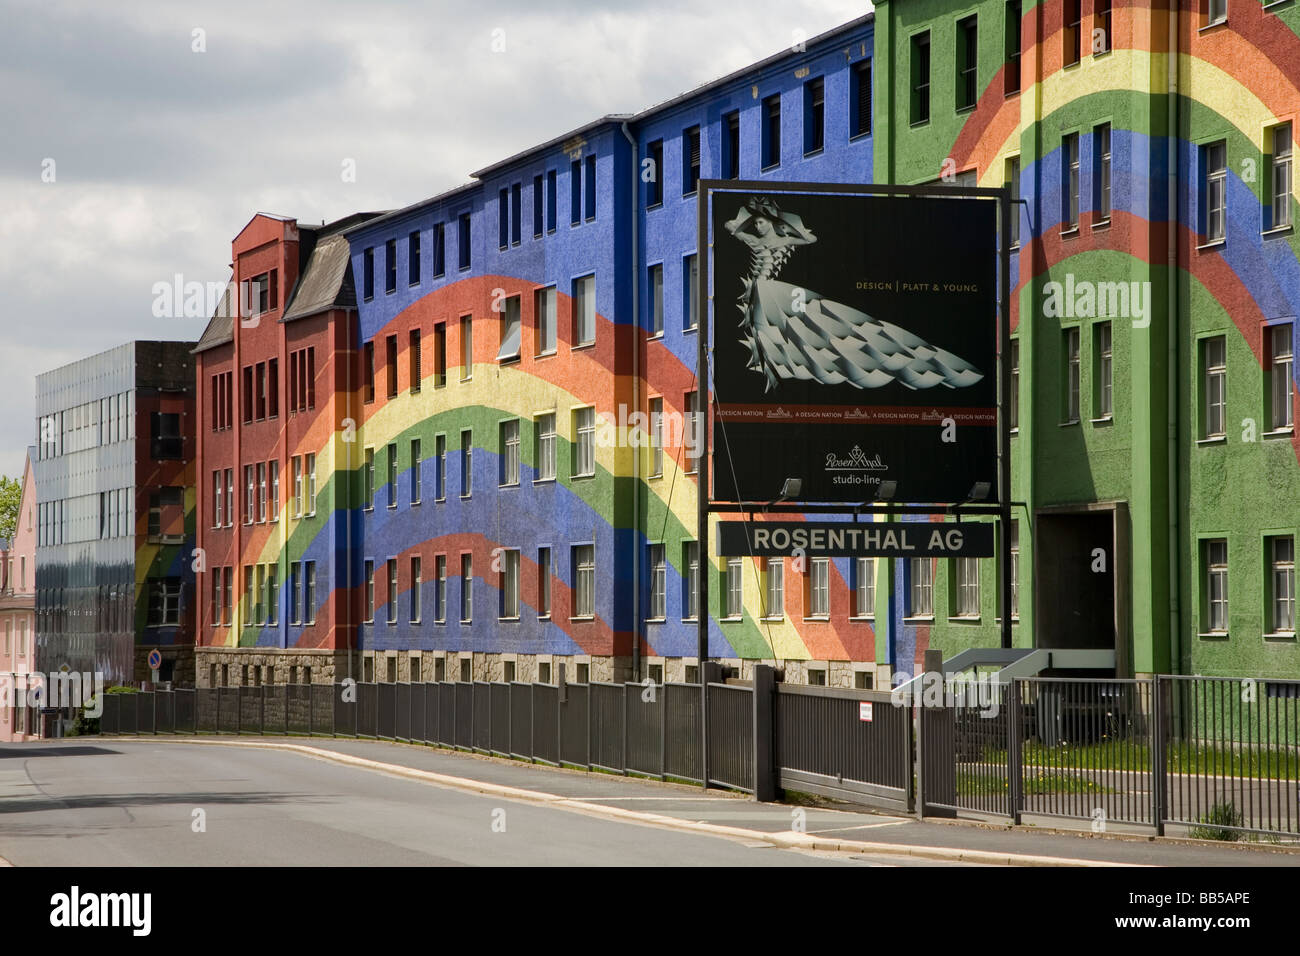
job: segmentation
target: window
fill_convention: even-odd
[[[570,166],[571,225],[576,226],[580,224],[582,212],[582,160],[572,160]]]
[[[363,476],[363,500],[365,509],[370,510],[374,508],[375,478],[374,448],[366,447],[364,451]]]
[[[804,155],[820,152],[825,146],[825,128],[824,79],[817,78],[804,83]]]
[[[289,610],[289,624],[296,625],[301,623],[300,587],[302,578],[300,562],[290,562],[289,567],[290,601]]]
[[[551,615],[551,548],[542,546],[538,551],[538,591],[537,614],[539,619],[548,619]]]
[[[421,439],[411,439],[410,444],[411,480],[410,504],[419,504],[421,500],[422,488],[422,480]]]
[[[552,413],[539,416],[535,425],[537,446],[535,455],[538,481],[553,481],[556,477],[556,416]]]
[[[365,403],[372,403],[375,398],[375,354],[373,342],[365,342],[363,349],[363,399]]]
[[[413,329],[409,331],[408,342],[408,365],[409,389],[412,394],[420,392],[422,385],[422,367],[421,334],[419,329]]]
[[[781,153],[781,104],[779,94],[764,99],[762,105],[762,115],[763,119],[761,147],[762,151],[762,165],[765,170],[779,166]]]
[[[233,623],[233,587],[234,579],[232,566],[225,566],[223,577],[224,585],[222,619],[223,625],[228,626]]]
[[[854,558],[854,616],[862,618],[873,618],[875,613],[875,558]]]
[[[810,564],[808,617],[829,617],[829,590],[830,558],[812,558]]]
[[[439,623],[445,623],[446,619],[447,577],[447,560],[445,555],[436,555],[435,562],[436,585],[435,590],[435,620]]]
[[[398,568],[396,559],[390,559],[386,562],[387,568],[387,624],[396,624],[398,613]]]
[[[1063,415],[1062,422],[1066,424],[1078,422],[1080,417],[1080,356],[1079,329],[1075,327],[1063,330],[1063,338],[1065,365],[1063,380]]]
[[[908,559],[909,580],[908,599],[908,617],[933,617],[933,587],[932,566],[930,558]]]
[[[536,351],[538,355],[553,354],[556,350],[557,318],[557,302],[556,289],[551,287],[536,290],[534,294],[535,313],[537,326]]]
[[[472,461],[473,439],[471,430],[461,430],[461,472],[460,477],[461,489],[460,496],[465,499],[472,495]]]
[[[420,281],[420,231],[414,231],[408,234],[408,284],[417,285]]]
[[[872,59],[864,59],[853,66],[852,75],[849,124],[851,138],[871,133],[872,91]]]
[[[221,470],[214,470],[212,474],[213,480],[213,528],[220,528],[223,524],[223,512],[224,492],[222,480],[223,474]],[[106,519],[103,493],[100,494],[101,506],[100,537],[105,537],[106,525]]]
[[[1292,176],[1292,123],[1285,123],[1271,130],[1272,144],[1270,190],[1271,208],[1270,227],[1278,229],[1290,226],[1292,221],[1291,210]]]
[[[316,514],[316,498],[317,490],[316,467],[316,453],[310,453],[305,456],[305,462],[307,501],[306,500],[307,515],[312,516]]]
[[[1293,423],[1292,411],[1294,387],[1293,370],[1292,323],[1283,323],[1268,327],[1270,371],[1270,420],[1272,431],[1291,430]]]
[[[390,239],[385,242],[385,293],[390,294],[395,292],[397,283],[396,240]]]
[[[461,623],[467,623],[472,621],[473,575],[472,564],[472,555],[467,553],[461,556]]]
[[[213,627],[219,626],[220,622],[222,586],[222,569],[218,567],[213,569],[211,574],[212,584],[211,596],[210,619]],[[8,640],[8,634],[6,634],[6,653],[9,653]]]
[[[573,546],[573,558],[575,589],[573,618],[594,618],[594,587],[595,581],[594,544]]]
[[[514,183],[511,188],[511,241],[513,245],[521,244],[522,183]]]
[[[473,340],[472,315],[462,315],[459,321],[462,366],[461,375],[461,381],[467,381],[472,378],[473,366]]]
[[[975,558],[954,558],[953,564],[956,617],[977,618],[980,613],[979,574],[979,561]]]
[[[255,512],[255,473],[252,465],[244,465],[244,473],[246,497],[245,504],[245,524],[250,525],[254,522]]]
[[[255,570],[253,566],[245,565],[244,570],[244,596],[242,622],[243,626],[251,626],[254,620],[255,606]]]
[[[533,187],[532,209],[533,217],[533,238],[540,238],[543,234],[544,210],[543,177],[537,174],[534,178]]]
[[[1208,26],[1225,22],[1227,14],[1227,0],[1204,0],[1205,25]]]
[[[699,323],[699,280],[698,257],[695,253],[684,257],[683,262],[684,290],[684,304],[683,308],[684,322],[684,328],[688,330],[698,329]]]
[[[509,240],[509,192],[505,187],[499,190],[498,205],[499,249],[503,250],[508,248]]]
[[[265,363],[257,363],[254,367],[255,397],[255,405],[254,418],[259,421],[266,419],[266,374]]]
[[[684,131],[682,138],[682,195],[688,195],[693,194],[697,191],[701,167],[701,153],[700,126],[695,126]]]
[[[1201,357],[1203,389],[1202,438],[1209,438],[1226,436],[1226,338],[1221,335],[1203,340],[1201,347]]]
[[[233,469],[225,469],[226,515],[226,527],[233,527],[235,516],[234,502],[235,496],[235,489],[233,481]]]
[[[595,299],[595,276],[586,276],[573,281],[573,340],[575,347],[594,343],[596,334],[595,321],[596,312]]]
[[[662,620],[666,617],[666,571],[665,548],[664,544],[650,544],[648,548],[648,563],[650,575],[650,596],[648,612],[648,619],[657,621]]]
[[[392,398],[396,397],[398,393],[398,338],[395,334],[386,337],[385,343],[386,347],[385,366],[387,385],[387,397]]]
[[[435,452],[434,456],[435,466],[435,501],[445,501],[446,495],[446,435],[440,434],[435,436]]]
[[[178,460],[184,458],[184,442],[180,428],[180,414],[155,412],[151,414],[151,445],[150,456],[156,460]]]
[[[1093,26],[1093,55],[1097,56],[1110,51],[1112,47],[1112,0],[1095,0]]]
[[[458,216],[458,268],[466,271],[471,265],[471,218],[469,213],[463,213]]]
[[[500,601],[499,616],[503,619],[518,619],[520,615],[520,584],[519,580],[520,562],[520,551],[512,549],[507,549],[502,552],[502,560],[499,585]]]
[[[1021,87],[1021,31],[1022,9],[1021,0],[1007,0],[1005,7],[1004,64],[1004,96],[1019,92]]]
[[[732,179],[738,179],[740,175],[740,111],[733,111],[724,115],[722,120],[723,128],[723,178]]]
[[[1020,197],[1020,156],[1015,156],[1006,159],[1006,183],[1010,190],[1013,203],[1010,210],[1010,217],[1008,243],[1009,248],[1014,249],[1019,248],[1020,242],[1020,223],[1021,211],[1019,206],[1013,202]]]
[[[1079,223],[1079,194],[1080,182],[1078,133],[1072,133],[1062,136],[1062,209],[1063,231],[1077,230]]]
[[[1113,399],[1112,322],[1101,322],[1094,325],[1094,358],[1095,362],[1094,385],[1095,417],[1100,420],[1110,420],[1113,414]]]
[[[1222,141],[1201,148],[1202,177],[1202,192],[1204,197],[1205,209],[1202,219],[1202,230],[1206,244],[1222,241],[1225,237],[1226,215],[1226,143]]]
[[[574,410],[574,432],[576,439],[573,449],[572,477],[589,477],[595,475],[595,411],[593,406]]]
[[[315,624],[316,594],[316,563],[312,561],[303,562],[304,570],[304,604],[305,624]]]
[[[593,154],[586,157],[586,174],[584,186],[585,204],[585,218],[589,221],[596,219],[596,156]]]
[[[366,248],[363,253],[363,297],[366,301],[372,299],[374,295],[374,248]]]
[[[555,232],[557,224],[558,195],[557,176],[557,170],[550,170],[547,174],[546,192],[547,222],[547,230],[551,233]]]
[[[1290,535],[1267,538],[1271,571],[1270,584],[1270,621],[1271,633],[1278,634],[1293,633],[1295,629],[1295,579],[1294,538]]]
[[[648,281],[647,285],[650,304],[650,337],[662,336],[664,328],[663,303],[663,264],[656,264],[648,267]]]
[[[1019,362],[1020,354],[1020,342],[1016,339],[1012,339],[1010,343],[1010,406],[1008,412],[1009,426],[1012,431],[1018,430],[1019,408],[1019,395],[1020,373]]]
[[[643,164],[643,171],[642,175],[650,177],[647,183],[646,206],[651,207],[661,205],[663,201],[663,184],[662,180],[663,160],[663,140],[657,140],[648,144],[647,151],[648,164]]]
[[[694,541],[683,542],[683,565],[687,570],[683,601],[683,620],[696,620],[698,616],[699,576],[699,553],[698,542]]]
[[[770,619],[780,619],[784,617],[784,559],[779,557],[770,557],[765,559],[765,602],[764,617]]]
[[[500,422],[499,430],[500,452],[500,464],[499,485],[505,486],[519,485],[520,445],[520,423],[518,419]]]
[[[743,614],[743,558],[731,556],[727,558],[725,574],[725,600],[724,617],[734,619],[741,618]]]
[[[910,105],[910,121],[912,125],[928,123],[930,116],[930,33],[926,31],[914,35],[911,40],[910,79],[911,98]]]
[[[1111,188],[1111,124],[1105,123],[1094,127],[1094,201],[1099,223],[1110,222],[1112,203]]]
[[[1009,547],[1011,559],[1011,618],[1016,621],[1019,617],[1020,554],[1019,541],[1019,520],[1012,520],[1010,526],[1010,540]]]
[[[387,505],[389,509],[396,509],[398,475],[398,466],[397,443],[389,443],[386,448],[387,482]]]
[[[685,420],[687,473],[697,473],[702,452],[702,416],[699,405],[700,399],[698,392],[690,392],[685,395]]]
[[[180,621],[180,609],[182,582],[180,577],[167,577],[148,579],[149,589],[148,626],[165,626],[178,625]],[[20,643],[24,643],[24,637],[20,635]]]
[[[267,418],[278,418],[278,359],[270,359],[267,363],[268,382],[267,387]]]
[[[369,623],[374,622],[375,602],[375,584],[374,561],[367,558],[364,562],[364,577],[366,588],[366,597],[364,622]]]
[[[1062,39],[1063,37],[1063,62],[1065,66],[1079,64],[1081,55],[1081,0],[1063,0],[1064,5]]]
[[[520,353],[521,329],[521,308],[520,297],[517,295],[504,299],[503,308],[500,314],[500,344],[497,360],[501,361],[517,359]]]
[[[826,686],[827,680],[827,673],[825,668],[809,667],[807,671],[807,684],[810,686]]]
[[[1205,569],[1204,590],[1204,601],[1206,629],[1208,633],[1226,633],[1228,629],[1228,560],[1226,539],[1214,539],[1203,541],[1203,565]]]
[[[267,516],[267,475],[265,462],[256,464],[257,480],[257,523],[265,523]]]
[[[956,110],[972,109],[976,104],[978,97],[977,72],[978,54],[978,40],[977,17],[973,15],[958,21],[956,25]]]
[[[278,578],[278,565],[269,563],[266,567],[266,599],[267,625],[278,626],[279,583]]]
[[[436,278],[445,275],[446,262],[445,251],[445,224],[440,222],[434,225],[432,234],[433,244],[432,252],[433,256],[432,269],[432,275]]]
[[[663,398],[650,398],[649,405],[649,419],[650,433],[649,438],[651,459],[649,477],[661,477],[663,473]]]
[[[292,485],[293,503],[292,516],[297,519],[303,515],[303,484],[302,461],[301,456],[292,456],[291,461]]]

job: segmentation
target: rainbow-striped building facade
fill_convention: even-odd
[[[554,679],[563,663],[570,678],[689,677],[695,665],[696,481],[684,441],[695,392],[696,181],[701,178],[852,183],[1011,182],[1024,202],[1013,235],[1015,629],[1017,645],[1115,647],[1118,671],[1300,675],[1293,623],[1287,631],[1287,549],[1299,522],[1292,353],[1298,282],[1289,160],[1297,109],[1297,15],[1291,5],[1231,0],[1227,16],[1130,3],[882,0],[874,13],[640,114],[610,115],[474,173],[471,183],[388,214],[363,214],[317,229],[259,214],[235,241],[232,287],[257,293],[252,317],[215,318],[198,347],[199,536],[209,567],[200,576],[198,682],[312,678]],[[739,665],[775,661],[790,679],[878,686],[915,667],[925,649],[997,646],[995,563],[833,562],[821,579],[786,561],[778,613],[767,563],[742,560],[737,574],[705,549],[711,575],[710,655]]]

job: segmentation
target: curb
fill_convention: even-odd
[[[642,824],[748,842],[760,842],[786,849],[808,850],[911,857],[949,862],[961,862],[1008,866],[1130,867],[1142,865],[997,851],[916,846],[846,840],[831,840],[797,832],[769,832],[684,820],[674,817],[593,803],[549,793],[417,769],[304,745],[258,741],[154,738],[150,741],[187,745],[241,747],[297,753],[311,758],[467,792],[538,804],[618,821]]]

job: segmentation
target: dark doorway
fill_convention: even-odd
[[[1040,648],[1117,649],[1115,512],[1108,509],[1068,513],[1039,513],[1035,541],[1036,596],[1037,602],[1036,644]]]

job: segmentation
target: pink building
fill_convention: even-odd
[[[31,459],[33,449],[29,449],[23,477],[20,506],[13,539],[0,546],[0,743],[35,739],[39,734],[37,710],[26,707],[26,676],[33,666],[35,638],[35,531],[36,489]]]

